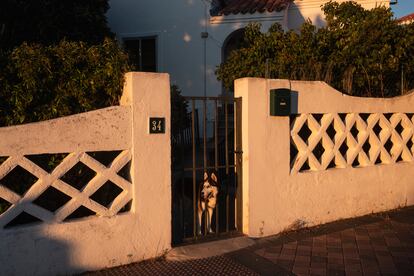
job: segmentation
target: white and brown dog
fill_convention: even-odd
[[[217,177],[213,172],[209,175],[205,172],[203,181],[200,185],[198,201],[197,205],[198,212],[197,231],[198,235],[201,235],[201,226],[202,214],[206,211],[205,215],[207,216],[206,222],[207,224],[207,229],[208,233],[213,233],[211,226],[211,221],[214,210],[216,207],[218,198],[217,198],[219,190]]]

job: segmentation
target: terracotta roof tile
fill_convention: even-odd
[[[397,20],[398,22],[402,22],[401,23],[414,21],[414,13],[410,14],[409,14],[398,19]]]
[[[278,12],[283,10],[294,0],[227,0],[225,6],[217,13],[220,15],[239,14],[239,13],[243,14],[250,13],[252,14],[256,12],[262,13],[267,11],[268,12],[272,12],[276,11]]]

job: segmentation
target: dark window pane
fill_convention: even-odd
[[[128,55],[130,64],[133,68],[131,69],[136,70],[140,70],[140,66],[139,49],[139,40],[125,40],[124,43],[124,48]]]
[[[142,39],[141,42],[141,46],[142,64],[142,68],[141,66],[142,71],[147,72],[156,72],[157,68],[156,67],[156,42],[154,38],[150,38],[146,39]]]

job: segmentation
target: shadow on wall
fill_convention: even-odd
[[[76,267],[73,263],[75,258],[72,246],[68,242],[57,239],[51,236],[46,227],[42,226],[31,226],[1,232],[0,247],[0,275],[64,275],[84,272],[87,268]]]

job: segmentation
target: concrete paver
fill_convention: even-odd
[[[233,241],[226,241],[230,249],[226,249],[226,242],[219,242],[215,251],[213,244],[193,245],[192,247],[177,249],[170,259],[163,259],[156,261],[147,261],[116,268],[90,273],[88,275],[414,275],[414,206],[377,215],[372,215],[330,223],[325,225],[255,240],[243,238]],[[194,254],[197,252],[199,260],[184,256]],[[239,250],[228,253],[231,248]],[[210,257],[215,254],[220,256]]]
[[[225,256],[218,256],[196,260],[180,261],[170,261],[160,260],[146,261],[138,263],[100,271],[92,273],[87,273],[84,275],[110,276],[125,275],[150,275],[148,276],[157,275],[248,275],[255,276],[259,274]]]

